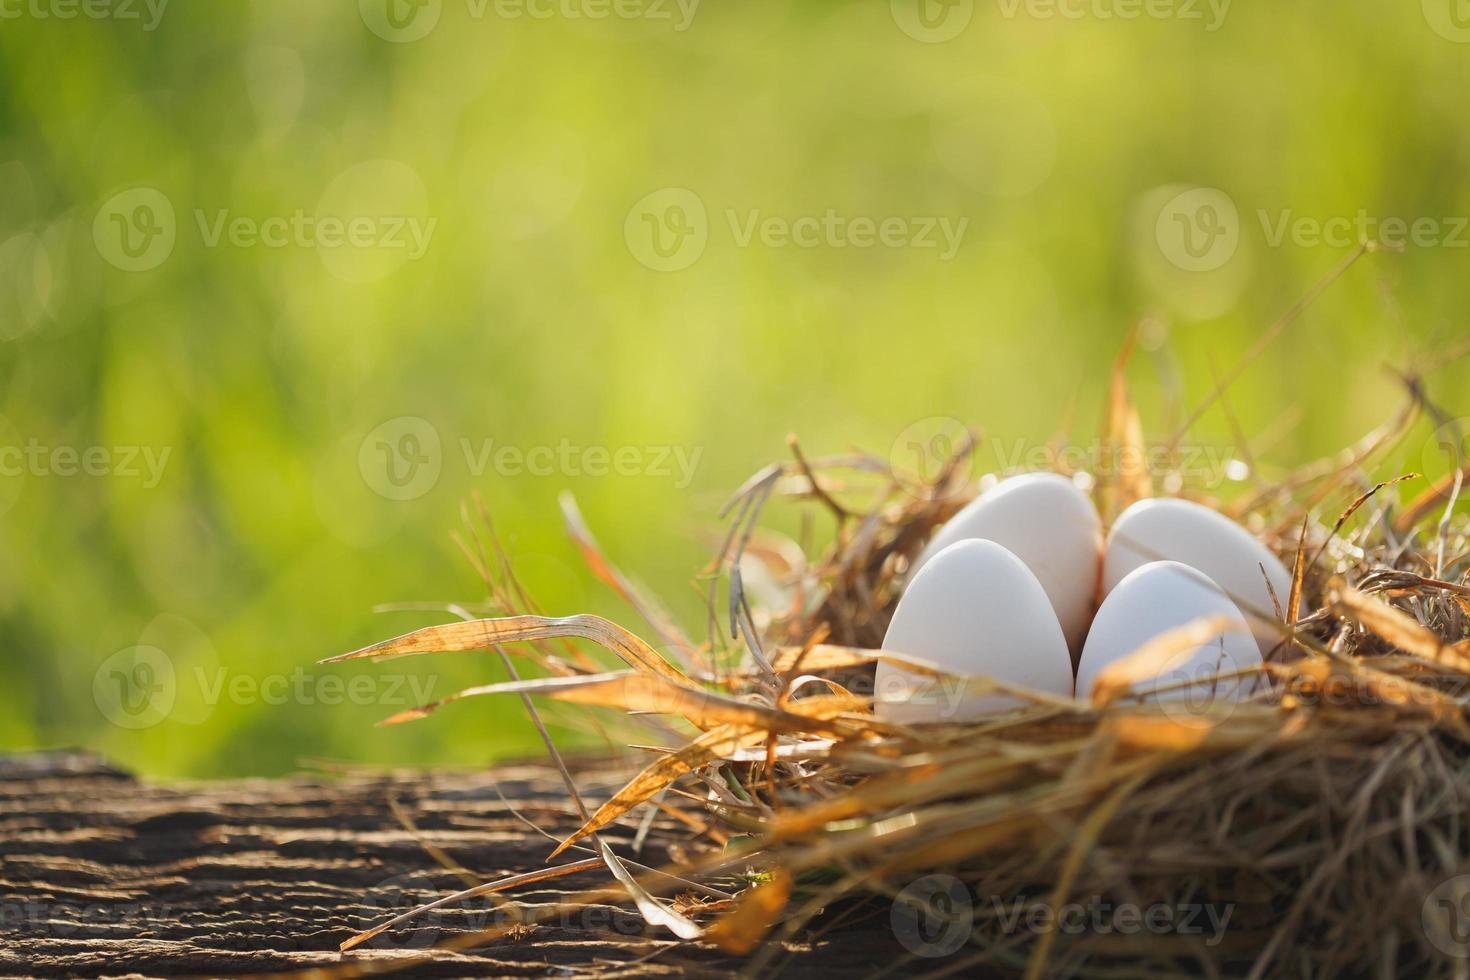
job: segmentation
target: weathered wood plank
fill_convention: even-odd
[[[439,865],[391,811],[389,799],[397,801],[424,838],[483,880],[541,868],[553,844],[516,818],[513,808],[551,834],[565,835],[579,823],[553,771],[524,765],[483,773],[361,773],[174,785],[150,785],[84,755],[42,754],[0,759],[0,974],[54,976],[235,974],[287,970],[359,960],[383,964],[498,920],[488,898],[441,910],[346,955],[336,952],[340,941],[401,911],[464,887],[463,881]],[[743,963],[646,927],[630,907],[595,905],[478,949],[444,957],[412,971],[419,976],[734,976]],[[857,925],[793,949],[783,968],[786,975],[858,976],[873,972],[892,940],[888,930]],[[527,905],[558,902],[569,892],[606,885],[607,874],[588,872],[532,886],[508,896]],[[650,866],[665,862],[684,836],[657,822],[638,858]],[[585,768],[576,777],[590,800],[602,800],[619,785],[620,774]],[[626,827],[607,835],[627,857],[633,832]]]

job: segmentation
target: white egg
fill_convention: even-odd
[[[1290,597],[1291,576],[1281,561],[1248,531],[1215,510],[1191,501],[1161,498],[1137,501],[1119,516],[1109,535],[1103,570],[1104,594],[1110,593],[1133,570],[1152,561],[1165,560],[1181,562],[1201,571],[1223,589],[1246,615],[1263,656],[1281,642],[1281,634],[1255,614],[1257,610],[1273,619],[1277,602],[1284,608]]]
[[[1131,654],[1156,637],[1202,618],[1222,616],[1230,620],[1235,630],[1221,632],[1206,644],[1177,654],[1153,681],[1133,685],[1140,692],[1178,685],[1178,689],[1160,693],[1159,698],[1189,698],[1193,704],[1213,698],[1234,697],[1251,686],[1252,680],[1231,679],[1215,682],[1215,675],[1226,674],[1261,663],[1262,658],[1242,613],[1218,585],[1200,571],[1177,561],[1150,562],[1130,572],[1105,598],[1093,622],[1078,667],[1076,688],[1079,698],[1089,699],[1098,676],[1107,666]]]
[[[1008,683],[1068,698],[1073,692],[1072,665],[1066,642],[1046,594],[1038,580],[1020,559],[994,542],[971,539],[955,543],[935,555],[910,582],[900,600],[883,641],[883,650],[908,654],[964,676],[983,675]],[[875,710],[882,719],[895,722],[954,722],[1025,705],[1025,700],[1001,694],[966,695],[953,678],[933,678],[879,661],[875,681]]]
[[[1040,582],[1050,601],[1074,657],[1080,652],[1092,614],[1098,589],[1103,540],[1101,522],[1091,499],[1068,478],[1054,473],[1033,473],[1005,479],[970,502],[940,529],[915,562],[916,571],[950,544],[969,538],[996,541],[1023,561]]]

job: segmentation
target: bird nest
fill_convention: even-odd
[[[868,454],[809,460],[793,439],[791,460],[765,468],[737,491],[725,511],[730,530],[703,580],[710,599],[709,637],[697,642],[604,555],[567,499],[568,528],[592,569],[643,618],[647,639],[597,616],[542,617],[518,587],[491,531],[462,541],[504,615],[428,627],[333,660],[458,651],[499,651],[513,677],[396,716],[389,723],[422,718],[449,701],[494,694],[564,702],[618,709],[667,735],[650,763],[610,800],[590,808],[567,783],[585,822],[556,848],[550,868],[447,897],[438,905],[601,862],[618,880],[598,897],[631,896],[650,925],[751,958],[754,970],[839,900],[863,895],[886,911],[903,972],[1049,976],[1463,976],[1470,940],[1470,766],[1467,523],[1453,518],[1463,469],[1426,488],[1370,484],[1366,475],[1432,406],[1413,382],[1404,411],[1351,448],[1268,484],[1252,471],[1227,503],[1169,469],[1176,445],[1146,453],[1118,363],[1101,440],[1114,459],[1163,461],[1077,476],[1108,519],[1134,499],[1162,493],[1194,497],[1246,523],[1292,570],[1292,595],[1279,597],[1278,610],[1302,610],[1258,668],[1248,697],[1163,702],[1134,694],[1129,678],[1197,640],[1186,628],[1161,638],[1108,673],[1089,700],[1062,699],[977,678],[945,678],[931,665],[878,649],[911,563],[934,530],[977,492],[967,439],[920,475]],[[873,665],[880,657],[967,689],[1003,690],[1027,707],[965,723],[898,725],[871,712]],[[604,839],[651,807],[679,811],[694,845],[677,865],[639,871]],[[807,516],[791,538],[765,529],[767,503],[792,498]],[[575,640],[589,640],[616,655],[623,669],[612,670]],[[489,941],[509,926],[448,942],[448,946]],[[343,944],[346,948],[407,918],[411,912]],[[571,847],[593,856],[557,866]]]

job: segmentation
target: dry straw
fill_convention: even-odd
[[[1019,691],[1031,707],[974,723],[907,727],[879,722],[863,694],[880,656],[933,675],[932,666],[877,651],[910,563],[933,531],[973,494],[969,441],[921,485],[875,456],[808,459],[793,439],[791,461],[764,469],[738,490],[726,511],[731,526],[708,576],[710,636],[698,642],[604,556],[569,500],[564,502],[570,532],[593,570],[640,614],[654,643],[596,616],[543,617],[517,584],[492,530],[461,541],[506,616],[429,627],[333,660],[461,651],[500,651],[515,680],[469,690],[388,720],[420,719],[450,700],[493,694],[521,695],[540,726],[532,698],[622,709],[667,734],[666,747],[610,801],[588,810],[567,780],[585,824],[558,846],[592,856],[470,890],[481,895],[604,863],[619,884],[568,902],[631,896],[649,923],[750,958],[752,973],[777,965],[783,940],[824,925],[820,911],[851,895],[877,896],[881,908],[915,878],[936,872],[955,877],[973,900],[961,941],[943,960],[914,955],[898,972],[1036,976],[1465,976],[1469,915],[1470,793],[1466,686],[1470,673],[1467,522],[1452,519],[1464,469],[1417,493],[1406,506],[1366,478],[1424,414],[1443,419],[1411,376],[1403,411],[1353,446],[1230,503],[1192,495],[1251,525],[1293,571],[1292,595],[1277,597],[1277,609],[1305,608],[1257,673],[1245,700],[1159,704],[1132,695],[1130,682],[1199,640],[1197,623],[1160,639],[1109,673],[1089,704]],[[1228,927],[1216,936],[1194,930],[1017,928],[1012,907],[1061,911],[1078,902],[1116,908],[1229,910]],[[616,856],[599,835],[609,827],[637,826],[651,808],[676,815],[689,832],[688,856],[676,866],[646,870]],[[1109,392],[1103,441],[1123,458],[1148,458],[1124,378],[1125,348]],[[804,535],[825,524],[831,541],[804,547],[761,526],[771,498],[794,498],[807,508]],[[1095,494],[1106,515],[1156,491],[1151,473],[1135,468],[1096,482]],[[626,667],[611,672],[572,641],[592,640]],[[445,942],[444,947],[486,943],[514,927],[504,926]],[[508,654],[543,676],[521,681]],[[347,949],[399,920],[343,944]]]

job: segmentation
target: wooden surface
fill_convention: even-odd
[[[545,768],[519,767],[488,773],[362,773],[175,785],[149,785],[90,757],[63,753],[0,758],[0,976],[213,975],[283,971],[355,962],[387,967],[442,939],[496,921],[489,899],[472,899],[382,936],[366,948],[340,955],[340,941],[393,915],[465,887],[426,851],[427,841],[484,880],[541,868],[553,844],[520,821],[496,791],[539,827],[563,835],[578,824],[559,780]],[[413,967],[414,976],[736,976],[745,962],[649,928],[627,907],[599,905],[483,947]],[[788,947],[776,962],[783,976],[857,977],[871,975],[891,959],[893,941],[884,916],[871,913],[839,931]],[[571,891],[602,886],[611,880],[605,872],[587,872],[508,893],[523,904],[554,903]],[[580,770],[577,780],[590,804],[602,801],[616,787],[617,774]],[[659,865],[677,837],[657,823],[639,855],[644,864]],[[607,835],[617,851],[631,857],[631,827]],[[392,811],[393,799],[420,831],[417,839]]]

